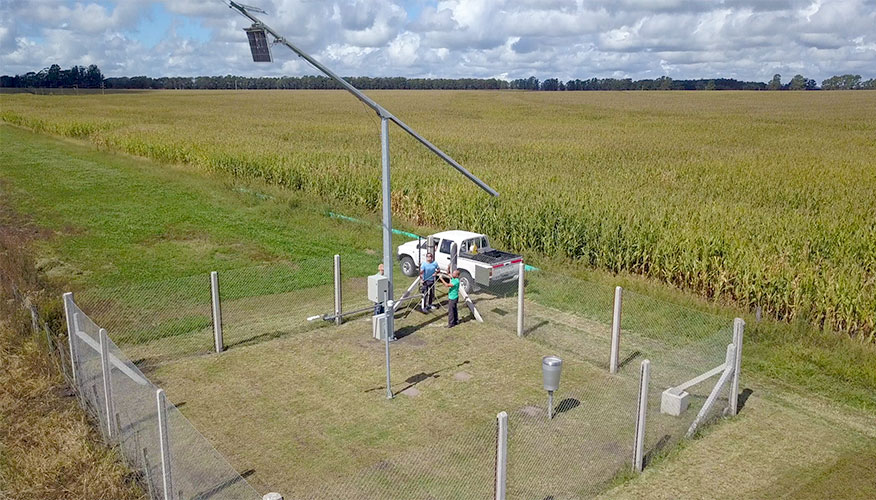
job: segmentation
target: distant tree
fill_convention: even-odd
[[[559,80],[555,78],[550,78],[543,81],[541,85],[541,90],[548,91],[558,91],[560,84]]]
[[[716,85],[714,80],[710,80],[706,83],[705,90],[709,91],[713,91],[716,90]]]
[[[805,90],[814,90],[818,89],[816,81],[813,79],[808,79],[805,86]]]
[[[861,76],[857,75],[845,74],[847,75],[834,76],[822,82],[822,90],[854,90],[860,88]]]
[[[48,87],[53,88],[59,87],[61,83],[61,70],[60,66],[56,64],[52,64],[49,68],[45,70],[44,81],[44,86]]]
[[[767,87],[768,90],[781,90],[782,88],[781,79],[781,75],[779,74],[775,74],[772,79],[769,83]]]
[[[876,78],[874,78],[860,83],[860,89],[865,90],[876,90]]]
[[[99,88],[104,81],[104,76],[96,64],[90,64],[84,73],[84,83],[86,87],[91,88]]]
[[[807,84],[808,80],[800,74],[796,74],[790,81],[788,85],[788,90],[802,90],[806,89]]]

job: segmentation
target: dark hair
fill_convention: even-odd
[[[428,257],[430,256],[434,257],[433,253],[429,252],[425,255]]]

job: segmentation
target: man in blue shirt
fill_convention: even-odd
[[[421,303],[421,311],[425,313],[433,309],[437,309],[437,306],[433,305],[434,297],[434,286],[438,268],[438,264],[434,261],[434,257],[432,253],[426,253],[426,262],[421,265],[421,270],[420,274],[421,280],[421,291],[423,295]]]

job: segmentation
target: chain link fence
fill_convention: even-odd
[[[637,293],[534,268],[526,272],[523,301],[516,280],[471,293],[482,324],[460,303],[464,332],[436,329],[446,323],[446,288],[437,286],[436,311],[419,311],[418,287],[396,313],[396,333],[401,340],[392,346],[394,395],[407,400],[376,409],[372,406],[382,397],[383,343],[371,339],[373,305],[366,297],[367,276],[376,270],[377,255],[342,256],[342,277],[336,285],[331,257],[219,271],[218,288],[222,359],[252,351],[249,368],[233,384],[250,388],[234,400],[255,408],[238,418],[216,423],[193,409],[191,418],[225,449],[235,449],[242,441],[228,441],[227,425],[244,428],[257,445],[235,452],[236,462],[246,464],[247,472],[239,474],[175,405],[144,374],[156,367],[203,363],[217,348],[210,274],[131,286],[83,290],[65,301],[71,334],[69,349],[58,349],[67,373],[108,443],[118,446],[152,498],[259,498],[245,476],[257,468],[259,488],[282,490],[286,499],[359,498],[586,498],[600,494],[630,471],[646,465],[685,438],[723,415],[736,399],[729,383],[715,387],[732,362],[726,350],[735,337],[732,321]],[[307,454],[269,468],[253,453],[284,456],[274,435],[246,420],[257,408],[269,410]],[[538,362],[547,354],[563,358],[562,380],[549,407]],[[290,386],[292,406],[275,408],[266,384]],[[645,359],[650,362],[650,382],[644,387],[645,419],[641,419],[640,366]],[[507,448],[503,452],[495,415],[507,412]],[[311,394],[328,386],[340,408],[330,408]],[[290,366],[283,378],[270,381],[261,365]],[[394,295],[400,298],[410,282],[397,272]],[[204,394],[200,407],[225,405],[214,393]],[[667,405],[665,391],[675,388],[674,409]],[[178,385],[173,370],[162,373],[162,380]],[[398,405],[419,415],[406,419]],[[342,314],[341,327],[334,321],[338,308]],[[619,339],[613,356],[613,334]],[[186,381],[197,392],[197,381]]]

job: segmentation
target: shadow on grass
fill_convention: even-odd
[[[636,350],[631,353],[624,359],[618,363],[618,369],[623,368],[623,367],[642,355],[642,351]]]
[[[737,411],[741,411],[744,407],[747,401],[754,391],[749,388],[745,388],[738,397],[737,402],[738,403],[737,407]]]
[[[643,459],[643,467],[647,467],[651,463],[652,459],[658,457],[663,451],[670,442],[671,436],[667,434],[662,436],[652,449],[646,453]]]
[[[439,378],[441,373],[450,370],[464,366],[471,363],[471,360],[466,360],[455,365],[447,366],[432,372],[420,372],[405,379],[406,386],[399,390],[393,392],[393,396],[407,390],[426,380],[437,378]],[[387,386],[380,386],[367,389],[363,392],[367,393],[385,389]]]
[[[241,472],[239,476],[231,478],[219,484],[192,497],[192,500],[203,500],[215,498],[220,493],[224,490],[232,486],[250,476],[256,472],[252,469],[248,469],[248,470]]]

